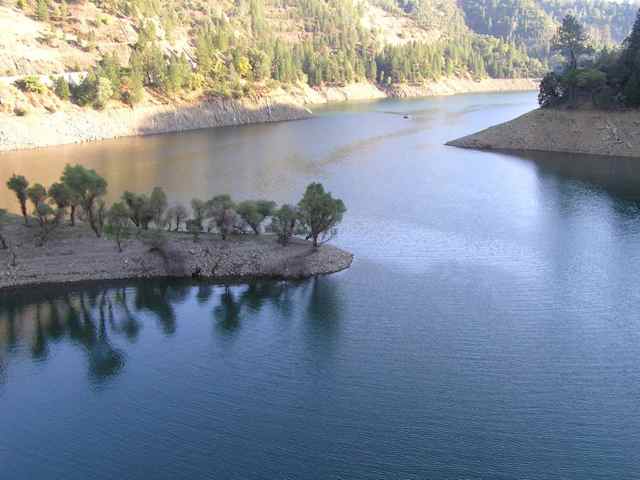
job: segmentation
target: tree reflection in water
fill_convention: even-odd
[[[321,307],[312,303],[332,303],[335,299],[335,291],[328,298],[319,298],[319,279],[305,282],[255,281],[245,284],[229,284],[219,285],[203,282],[151,280],[137,282],[50,289],[24,290],[0,295],[0,386],[5,382],[11,358],[28,356],[35,362],[47,362],[56,344],[62,343],[80,348],[84,354],[89,381],[95,385],[103,384],[119,374],[126,365],[126,345],[138,342],[144,321],[150,317],[154,318],[163,336],[173,336],[178,328],[176,308],[188,302],[212,313],[215,331],[223,335],[230,335],[239,330],[243,318],[259,312],[267,306],[275,310],[278,317],[288,319],[294,314],[294,305],[308,303],[306,310],[313,315]],[[297,291],[301,298],[294,299]]]

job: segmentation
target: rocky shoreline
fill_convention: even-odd
[[[397,98],[409,98],[477,92],[519,91],[537,89],[537,83],[530,79],[486,79],[478,81],[470,79],[445,79],[438,82],[421,85],[399,85],[383,90],[370,83],[357,83],[344,86],[313,89],[305,85],[297,85],[286,89],[279,88],[263,98],[234,100],[216,98],[193,104],[160,104],[140,106],[133,109],[121,107],[109,108],[101,112],[87,108],[83,109],[76,107],[58,110],[52,113],[36,112],[21,116],[5,113],[0,114],[0,152],[87,142],[131,136],[140,136],[215,127],[305,119],[313,115],[308,106],[347,101],[368,100],[390,97]]]
[[[571,153],[626,157],[640,157],[640,111],[606,111],[587,109],[536,109],[510,121],[486,129],[468,136],[450,141],[447,145],[465,148],[495,150],[564,152]]]
[[[328,244],[314,250],[309,242],[296,238],[287,246],[279,245],[273,235],[240,235],[224,241],[218,235],[202,234],[197,242],[187,233],[164,233],[162,242],[134,239],[124,241],[122,253],[118,252],[115,241],[103,238],[97,239],[86,226],[63,227],[55,231],[44,247],[36,247],[33,237],[37,229],[35,225],[26,227],[17,220],[4,227],[3,232],[10,249],[0,251],[0,291],[38,285],[63,284],[89,281],[154,278],[200,278],[213,280],[234,279],[275,278],[292,280],[333,273],[349,268],[353,259],[353,255]]]

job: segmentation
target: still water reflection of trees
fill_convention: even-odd
[[[86,286],[79,288],[44,290],[35,293],[24,291],[16,293],[0,295],[0,385],[6,382],[8,368],[12,359],[27,356],[35,362],[46,362],[56,344],[63,343],[79,348],[85,356],[89,382],[100,384],[119,374],[126,364],[126,351],[115,345],[115,338],[133,345],[138,339],[144,323],[151,317],[155,319],[161,333],[168,338],[175,333],[179,324],[176,308],[183,304],[190,302],[211,315],[214,332],[221,335],[232,335],[239,329],[245,316],[258,312],[267,305],[276,310],[278,317],[289,318],[293,312],[293,304],[301,302],[299,298],[294,301],[294,295],[299,293],[310,302],[307,309],[311,313],[321,307],[312,305],[317,302],[332,304],[335,297],[334,286],[322,286],[321,278],[303,282],[254,281],[248,284],[221,285],[175,281],[147,281],[134,283]],[[319,289],[330,296],[321,300]]]

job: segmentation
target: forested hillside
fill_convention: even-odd
[[[44,108],[55,109],[60,101],[99,108],[116,101],[132,105],[151,99],[166,101],[206,96],[237,97],[256,96],[277,86],[304,84],[314,87],[366,81],[385,87],[404,83],[419,84],[445,78],[508,78],[541,76],[547,67],[549,39],[557,25],[557,17],[574,4],[606,41],[620,39],[632,18],[631,6],[604,3],[577,4],[544,0],[418,0],[83,0],[74,3],[64,0],[3,0],[0,7],[0,75],[18,76],[13,93],[37,97],[50,91],[42,81],[42,75],[52,76],[55,96]],[[613,15],[614,21],[606,30],[606,15]],[[4,89],[0,96],[11,95]]]
[[[590,38],[596,47],[617,45],[629,34],[637,11],[640,6],[640,2],[635,1],[624,3],[602,0],[459,0],[459,6],[463,10],[466,23],[474,32],[498,37],[508,42],[512,42],[526,50],[528,54],[544,60],[549,57],[551,40],[561,21],[567,14],[571,14],[583,24]]]

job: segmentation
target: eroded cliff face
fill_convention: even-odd
[[[116,108],[103,111],[96,111],[92,109],[78,109],[47,114],[39,113],[19,117],[7,115],[0,116],[0,151],[17,150],[124,137],[146,135],[224,126],[292,120],[308,118],[311,112],[300,104],[280,102],[267,98],[260,100],[212,100],[190,105],[167,105],[149,106],[132,109],[124,108]]]
[[[640,157],[640,111],[618,111],[537,109],[508,122],[494,126],[471,135],[450,141],[448,145],[466,148],[484,149],[561,152],[632,157]]]

